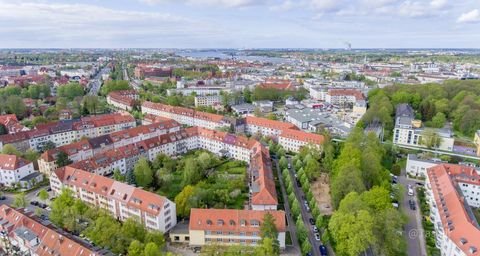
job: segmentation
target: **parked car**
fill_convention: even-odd
[[[319,231],[317,227],[315,226],[313,226],[313,229],[314,233],[318,233]]]
[[[193,247],[193,252],[195,253],[199,253],[201,251],[201,247]]]
[[[328,256],[328,252],[326,246],[322,245],[320,245],[319,248],[321,256]]]
[[[311,225],[315,225],[315,220],[312,218],[310,218],[309,221]]]
[[[288,168],[289,170],[291,168],[291,164],[289,162],[287,166]]]
[[[414,200],[409,200],[409,205],[411,210],[416,210],[416,205]]]
[[[307,205],[305,205],[306,210],[309,212],[310,212],[310,207]]]
[[[0,200],[5,200],[7,198],[3,195],[1,195],[0,198]]]
[[[49,206],[43,203],[38,203],[38,207],[39,207],[43,209],[47,208]]]
[[[51,187],[49,187],[45,190],[48,192],[52,191]]]
[[[408,190],[408,194],[409,196],[413,196],[414,194],[414,192],[412,188],[409,188]]]
[[[316,241],[320,241],[320,234],[318,233],[316,233],[314,234],[315,238]]]
[[[36,206],[40,205],[39,204],[39,202],[37,201],[31,201],[30,204]]]

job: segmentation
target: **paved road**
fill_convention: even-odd
[[[419,203],[416,197],[416,191],[415,191],[416,181],[406,177],[405,170],[402,170],[402,175],[398,179],[399,184],[404,185],[405,191],[402,202],[401,201],[400,206],[404,211],[408,218],[408,222],[405,227],[405,235],[407,243],[407,249],[408,255],[413,255],[426,256],[425,242],[423,234],[424,234],[423,229],[421,222],[421,218],[420,207]],[[410,184],[415,192],[414,196],[408,196],[408,185]],[[416,205],[416,210],[411,210],[409,204],[409,200],[414,200]]]
[[[110,73],[110,69],[107,64],[102,70],[100,70],[94,78],[90,80],[89,85],[88,84],[89,90],[88,95],[98,95],[99,92],[103,82],[102,81],[101,79],[103,74],[107,74]]]
[[[293,247],[295,250],[297,254],[299,254],[301,250],[300,251],[300,246],[297,239],[295,222],[292,217],[287,195],[280,168],[279,169],[278,161],[275,157],[275,159],[272,159],[276,169],[277,169],[277,175],[281,187],[281,191],[284,203],[284,207],[288,224],[288,230],[290,234],[292,241]]]
[[[30,211],[34,212],[36,208],[41,209],[40,207],[34,206],[29,203],[32,201],[38,201],[43,203],[43,201],[38,198],[37,193],[43,188],[47,189],[48,185],[44,187],[38,188],[32,191],[31,191],[25,195],[27,203],[27,207],[26,208]],[[11,193],[4,193],[6,199],[1,201],[0,200],[0,204],[5,204],[10,205],[12,204],[14,200],[15,194]],[[49,192],[50,198],[53,196],[53,192]],[[49,205],[51,201],[47,200],[47,204]],[[46,210],[43,211],[46,212]]]
[[[294,192],[299,203],[301,208],[301,215],[304,222],[304,224],[308,231],[308,238],[312,247],[312,251],[314,256],[320,256],[319,246],[321,245],[321,241],[316,241],[315,238],[313,230],[313,226],[310,224],[309,219],[314,217],[312,215],[309,211],[308,212],[304,204],[304,199],[302,198],[306,198],[305,194],[304,194],[302,189],[299,187],[295,181],[295,176],[294,165],[292,161],[291,157],[287,157],[288,160],[291,166],[290,170],[289,168],[290,177],[292,181]]]

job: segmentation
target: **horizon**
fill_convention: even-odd
[[[344,48],[361,49],[477,49],[480,38],[480,7],[476,1],[455,2],[451,0],[383,0],[379,1],[363,0],[346,1],[322,0],[195,0],[127,0],[109,1],[87,0],[83,1],[65,0],[20,0],[15,2],[0,0],[0,30],[4,38],[0,43],[0,49],[201,49],[236,49],[240,48],[255,49],[340,49]]]

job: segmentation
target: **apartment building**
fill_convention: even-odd
[[[58,229],[48,222],[41,220],[34,215],[33,212],[29,212],[24,209],[15,209],[5,205],[0,205],[0,246],[3,252],[7,255],[30,255],[34,256],[53,255],[65,255],[88,256],[113,255],[110,251],[89,245],[77,239],[71,235]]]
[[[306,146],[310,146],[319,148],[324,142],[324,136],[322,135],[304,132],[302,131],[290,129],[284,129],[278,138],[278,142],[285,150],[293,152],[299,152],[302,147]]]
[[[191,209],[189,228],[189,240],[191,246],[201,246],[212,243],[218,244],[231,245],[239,244],[242,245],[257,245],[260,241],[260,227],[265,215],[269,213],[273,215],[275,221],[275,225],[279,234],[278,239],[281,249],[285,249],[286,220],[284,211],[267,211],[247,210],[225,209]]]
[[[84,137],[95,137],[126,129],[137,126],[135,120],[131,115],[125,114],[116,113],[110,114],[96,116],[84,117],[78,120],[66,120],[38,125],[34,130],[19,132],[14,134],[0,135],[0,149],[7,144],[11,144],[21,151],[31,148],[36,150],[41,151],[47,142],[52,142],[57,146],[69,144]]]
[[[83,140],[49,150],[42,154],[38,161],[40,172],[49,175],[57,166],[55,162],[59,153],[62,152],[66,153],[71,161],[76,162],[89,159],[95,155],[99,155],[107,151],[123,147],[165,134],[177,131],[181,128],[180,124],[173,120],[169,119],[164,119],[164,120],[148,125],[144,125],[123,130],[106,135],[99,136],[94,138]]]
[[[478,224],[470,207],[480,207],[480,177],[477,170],[473,168],[465,166],[449,164],[440,164],[427,169],[426,185],[426,197],[430,207],[430,219],[434,223],[436,240],[436,245],[440,250],[442,255],[462,256],[473,255],[480,255],[478,249],[480,246],[480,230]]]
[[[325,96],[325,101],[328,103],[335,105],[340,105],[340,106],[344,105],[349,104],[353,106],[356,102],[361,101],[365,101],[365,97],[361,91],[360,90],[352,89],[329,89]]]
[[[195,96],[194,102],[195,106],[195,107],[206,106],[212,106],[221,104],[222,100],[220,95],[207,95],[203,96]]]
[[[22,158],[15,155],[0,154],[0,185],[7,187],[12,187],[18,184],[23,187],[28,187],[33,178],[36,181],[41,181],[43,178],[39,173],[34,170],[33,163],[27,160]]]
[[[247,134],[254,135],[259,134],[263,136],[272,137],[277,137],[281,134],[283,130],[290,129],[299,129],[294,125],[289,123],[273,120],[269,120],[269,119],[250,116],[245,117],[245,128],[244,132]]]
[[[176,223],[176,207],[174,203],[166,198],[154,193],[148,192],[130,185],[116,181],[112,179],[68,166],[56,169],[50,177],[50,185],[55,194],[59,194],[63,188],[67,188],[73,191],[75,197],[90,205],[104,209],[116,218],[123,221],[129,218],[134,218],[141,222],[147,229],[165,232],[169,231]]]
[[[424,129],[420,120],[415,120],[415,114],[413,109],[410,105],[406,104],[399,104],[396,109],[395,125],[394,130],[393,143],[401,145],[419,147],[425,147],[422,142],[422,138]],[[453,134],[450,129],[434,129],[434,131],[440,138],[440,145],[438,145],[438,149],[446,151],[453,151],[454,141]]]
[[[408,154],[407,158],[406,169],[407,173],[412,176],[417,177],[424,178],[426,177],[428,168],[430,168],[442,163],[443,162],[439,159],[422,159],[413,154]]]
[[[250,189],[249,198],[249,208],[253,210],[268,211],[273,211],[277,210],[278,201],[277,196],[269,151],[270,150],[258,142],[253,149],[252,158],[249,164],[248,172],[250,180],[249,185]]]
[[[181,124],[189,126],[199,126],[209,129],[230,128],[230,123],[221,115],[214,114],[202,112],[187,108],[171,106],[159,103],[145,102],[142,105],[142,114],[151,114],[162,117],[167,118],[173,119]]]
[[[134,90],[122,90],[120,91],[116,91],[110,92],[107,96],[107,103],[118,109],[124,110],[127,111],[132,111],[132,110],[135,105],[135,104],[139,99],[139,94]]]

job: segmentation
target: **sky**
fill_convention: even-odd
[[[355,48],[480,48],[480,0],[86,0],[82,1],[62,0],[0,0],[0,48],[344,48],[348,42]]]

